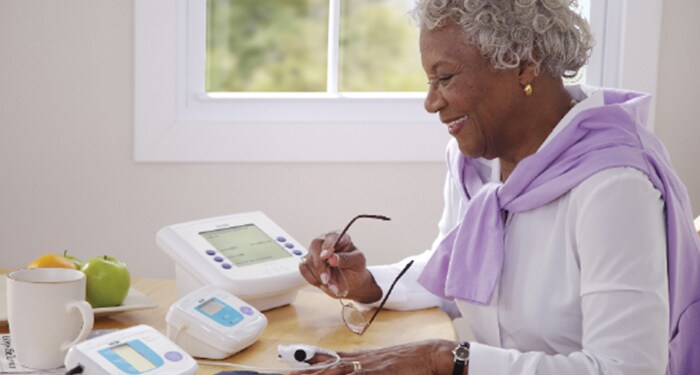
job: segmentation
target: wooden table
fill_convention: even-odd
[[[439,338],[455,340],[456,336],[452,322],[444,312],[436,308],[407,312],[386,310],[379,313],[372,325],[363,336],[358,336],[350,332],[343,323],[340,315],[341,307],[339,302],[309,287],[301,290],[293,304],[269,310],[264,312],[268,320],[268,326],[256,343],[231,357],[221,361],[261,367],[286,367],[283,363],[277,361],[277,344],[305,344],[318,346],[339,351],[363,348],[374,348],[433,338]],[[125,312],[106,317],[96,318],[95,329],[124,328],[140,324],[150,325],[165,334],[166,330],[165,316],[171,304],[178,299],[175,280],[145,279],[138,278],[133,281],[132,287],[148,295],[159,303],[159,307],[154,309]],[[232,371],[236,368],[200,365],[198,374],[215,374],[222,371]],[[0,333],[7,333],[7,326],[0,326]]]

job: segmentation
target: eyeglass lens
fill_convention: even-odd
[[[393,281],[389,289],[382,300],[380,304],[374,312],[369,321],[366,321],[362,313],[358,310],[354,304],[350,302],[348,303],[341,301],[342,307],[342,316],[345,324],[354,334],[362,335],[372,323],[387,301],[394,287],[399,280],[407,271],[411,267],[415,260],[410,260]]]

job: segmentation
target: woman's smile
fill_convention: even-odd
[[[451,121],[445,122],[446,127],[447,126],[449,133],[453,136],[454,136],[459,133],[461,129],[465,124],[468,117],[466,115]]]

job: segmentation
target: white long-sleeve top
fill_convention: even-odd
[[[471,344],[469,375],[517,374],[566,375],[573,374],[664,374],[667,366],[669,321],[664,206],[660,194],[642,172],[631,168],[612,168],[595,174],[561,197],[546,205],[530,211],[510,214],[505,224],[505,259],[498,287],[488,307],[457,300],[456,304],[476,337]],[[417,261],[394,289],[385,307],[396,309],[413,309],[444,305],[444,301],[422,288],[416,280],[433,251],[447,233],[459,223],[466,207],[457,185],[448,175],[444,190],[445,205],[439,225],[439,234],[430,250],[411,258]],[[370,270],[378,284],[386,291],[406,260],[393,265],[371,266]],[[602,99],[594,92],[575,91],[573,96],[583,101],[558,124],[550,139],[568,124],[568,119],[582,109],[600,103]],[[500,176],[498,161],[482,160],[481,174],[495,180]]]

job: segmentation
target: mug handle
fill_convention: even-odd
[[[82,300],[78,301],[72,302],[67,305],[67,310],[75,309],[79,310],[82,317],[83,323],[81,330],[78,336],[74,341],[70,342],[64,342],[61,346],[61,350],[64,351],[84,340],[89,334],[92,330],[94,323],[94,317],[93,310],[91,306],[87,301]]]

